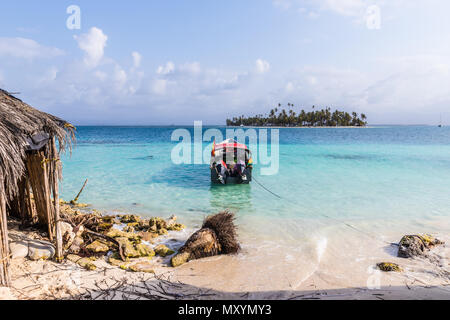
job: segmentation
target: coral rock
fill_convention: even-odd
[[[167,257],[165,256],[171,255],[175,252],[166,246],[161,244],[155,247],[154,250],[156,253],[157,254],[162,257]]]
[[[128,269],[134,272],[140,272],[151,273],[155,273],[153,269],[153,265],[149,263],[144,261],[140,261],[129,266]]]
[[[171,264],[173,267],[177,267],[189,261],[190,255],[190,253],[188,252],[184,252],[176,255],[171,259]]]
[[[130,241],[139,242],[140,242],[141,239],[137,234],[121,231],[117,229],[113,228],[108,232],[106,234],[107,236],[113,238],[126,238],[130,240]]]
[[[28,255],[31,260],[47,260],[52,258],[55,254],[55,249],[53,245],[51,243],[42,241],[32,240],[29,243]]]
[[[137,252],[139,257],[153,257],[155,254],[155,252],[148,246],[144,244],[138,244],[134,246]]]
[[[29,248],[28,247],[28,242],[26,241],[14,241],[9,244],[11,257],[13,259],[18,259],[27,257],[28,255]]]
[[[386,262],[382,262],[377,264],[377,268],[381,270],[381,271],[390,272],[392,271],[397,272],[402,272],[403,270],[398,264]]]
[[[89,245],[85,248],[91,252],[96,253],[105,253],[109,251],[110,250],[107,244],[104,243],[98,240],[96,240]]]
[[[135,215],[124,215],[120,217],[120,221],[123,223],[131,223],[138,222],[142,219],[139,216]]]
[[[122,237],[116,238],[116,239],[119,243],[123,251],[124,256],[127,257],[131,258],[149,256],[154,256],[155,254],[153,250],[149,247],[144,244],[138,243],[135,244],[131,242],[128,238]]]
[[[400,240],[399,244],[398,257],[409,258],[413,257],[426,255],[426,252],[432,248],[437,245],[444,244],[440,240],[428,235],[406,235]]]
[[[128,233],[132,233],[135,232],[135,228],[132,226],[128,226],[124,227],[123,231]]]
[[[142,240],[149,242],[152,242],[154,238],[158,237],[158,234],[150,232],[146,232],[142,231],[143,232],[139,232],[138,235],[139,236],[143,239]]]
[[[79,265],[87,270],[93,271],[91,270],[96,270],[97,266],[93,263],[94,259],[91,258],[81,257],[77,255],[71,254],[70,254],[67,256],[67,260],[71,261],[78,264]]]
[[[180,231],[184,229],[185,229],[185,225],[179,223],[175,223],[173,224],[169,226],[168,226],[167,230],[176,231]]]

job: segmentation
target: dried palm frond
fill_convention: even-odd
[[[58,177],[62,177],[61,172],[61,164],[59,160],[59,153],[63,152],[68,148],[71,152],[72,141],[75,141],[74,133],[75,129],[71,124],[57,117],[38,110],[34,108],[8,93],[7,91],[0,89],[0,173],[4,178],[4,188],[8,199],[10,199],[17,193],[18,189],[17,183],[26,171],[26,154],[29,144],[29,139],[35,135],[41,133],[47,133],[50,137],[49,142],[44,148],[48,163],[50,175],[49,177],[51,182]],[[56,155],[52,143],[52,138],[57,139],[59,148]]]

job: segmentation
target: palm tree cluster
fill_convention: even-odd
[[[332,112],[330,107],[320,109],[320,110],[313,106],[311,111],[301,110],[298,114],[294,110],[294,104],[288,102],[288,109],[282,108],[281,104],[270,110],[269,114],[264,115],[260,114],[250,117],[245,117],[244,115],[226,120],[227,126],[263,126],[300,127],[306,126],[307,127],[326,126],[330,127],[343,126],[357,126],[361,127],[367,125],[366,115],[362,113],[359,115],[355,112],[350,113],[342,111],[336,110]]]

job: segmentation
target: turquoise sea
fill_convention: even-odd
[[[254,182],[250,185],[224,186],[211,186],[208,165],[174,165],[171,160],[171,150],[177,143],[169,140],[175,127],[78,127],[76,144],[71,156],[64,156],[64,176],[62,195],[65,199],[74,198],[86,178],[90,180],[80,200],[104,209],[131,211],[146,214],[174,214],[191,219],[226,208],[234,209],[240,217],[247,215],[277,219],[292,218],[318,218],[325,214],[332,217],[355,219],[372,219],[400,217],[427,217],[437,215],[449,215],[450,203],[450,127],[411,126],[350,128],[290,128],[280,129],[279,174],[261,177],[259,167],[255,165],[254,175],[258,182],[283,198],[278,199]]]
[[[281,197],[281,199],[268,192],[255,182],[248,185],[211,186],[209,165],[174,165],[171,160],[171,150],[177,143],[170,140],[174,127],[78,127],[76,144],[71,156],[65,155],[63,162],[62,198],[73,199],[87,177],[89,181],[80,199],[104,211],[131,212],[143,215],[167,217],[175,213],[181,222],[193,229],[199,226],[206,215],[226,209],[236,212],[240,238],[245,246],[260,247],[289,246],[305,252],[298,244],[306,245],[304,239],[315,239],[309,248],[316,261],[321,260],[317,256],[326,244],[322,241],[332,236],[344,237],[358,234],[353,227],[378,239],[387,237],[405,232],[447,232],[448,224],[437,223],[432,227],[426,223],[433,221],[450,221],[450,127],[414,126],[378,126],[366,128],[280,128],[279,171],[276,175],[262,176],[257,163],[253,175],[263,186]],[[217,127],[225,133],[226,128]]]

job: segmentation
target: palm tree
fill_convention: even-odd
[[[367,119],[366,115],[362,113],[359,117],[356,112],[349,113],[343,111],[335,110],[332,112],[330,107],[326,107],[319,110],[313,104],[312,111],[307,112],[303,109],[297,114],[294,110],[294,103],[287,103],[288,109],[278,110],[282,107],[280,102],[277,107],[273,109],[272,108],[268,114],[260,114],[250,117],[246,117],[243,115],[226,120],[227,125],[240,126],[238,125],[262,126],[274,125],[287,126],[305,126],[303,125],[312,126],[363,126],[367,125]]]

